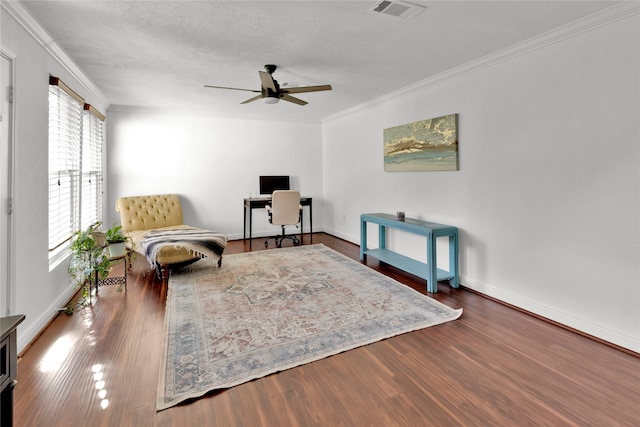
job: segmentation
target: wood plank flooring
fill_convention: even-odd
[[[200,399],[159,412],[155,412],[156,384],[162,343],[166,289],[147,270],[146,260],[138,259],[128,277],[128,292],[118,292],[116,287],[103,287],[93,306],[78,310],[71,316],[59,315],[21,356],[15,398],[15,426],[440,426],[543,426],[640,426],[640,358],[595,341],[462,289],[453,290],[443,282],[434,298],[453,308],[464,307],[460,320],[395,337],[228,389],[211,393]],[[370,258],[367,265],[425,293],[424,282]],[[321,243],[357,260],[358,246],[321,233],[314,234],[313,243]],[[230,241],[225,254],[249,251],[247,242]],[[253,250],[263,250],[263,239],[254,239]]]

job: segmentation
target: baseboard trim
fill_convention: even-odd
[[[514,294],[474,280],[464,276],[460,277],[461,286],[467,290],[473,292],[491,300],[512,308],[570,331],[589,338],[625,352],[640,357],[640,340],[633,337],[627,336],[584,320],[550,308],[544,305],[526,299]]]
[[[19,333],[17,343],[18,355],[21,356],[36,340],[46,329],[57,316],[60,312],[60,308],[65,306],[79,290],[74,286],[70,286],[67,292],[60,294],[56,300],[33,322],[31,323],[30,327]]]
[[[562,328],[640,358],[640,338],[627,336],[587,321],[550,308],[546,306],[506,291],[461,275],[460,279],[461,285],[465,290],[476,293],[481,296]],[[359,246],[359,240],[354,240],[352,236],[329,229],[324,229],[325,233]]]

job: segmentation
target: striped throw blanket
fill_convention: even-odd
[[[221,257],[226,246],[227,240],[226,236],[212,231],[196,228],[191,228],[187,229],[159,230],[151,230],[140,242],[141,248],[151,265],[155,265],[157,255],[160,250],[165,247],[172,246],[178,248],[184,248],[190,253],[201,258],[207,258],[212,264],[217,263]]]

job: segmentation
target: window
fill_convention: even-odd
[[[84,100],[67,87],[59,79],[51,77],[49,88],[49,250],[53,251],[66,242],[79,227],[77,212],[79,208],[77,203],[79,198],[80,158],[82,137],[82,115]]]
[[[103,181],[102,172],[102,154],[103,126],[104,116],[88,104],[84,104],[83,125],[82,154],[81,171],[82,169],[81,191],[81,200],[80,204],[81,216],[80,229],[84,230],[92,224],[102,219],[102,185]]]
[[[104,116],[88,104],[77,94],[56,77],[50,77],[49,94],[49,246],[50,258],[59,253],[66,245],[76,230],[83,229],[102,218],[102,153]]]

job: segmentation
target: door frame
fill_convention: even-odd
[[[14,175],[14,131],[15,105],[14,101],[15,81],[15,57],[4,48],[0,48],[0,60],[1,64],[0,81],[1,104],[0,111],[2,115],[0,139],[0,175],[0,318],[9,315],[15,310],[15,287],[13,279],[13,232],[14,228],[12,210]],[[6,135],[7,142],[2,141]]]

